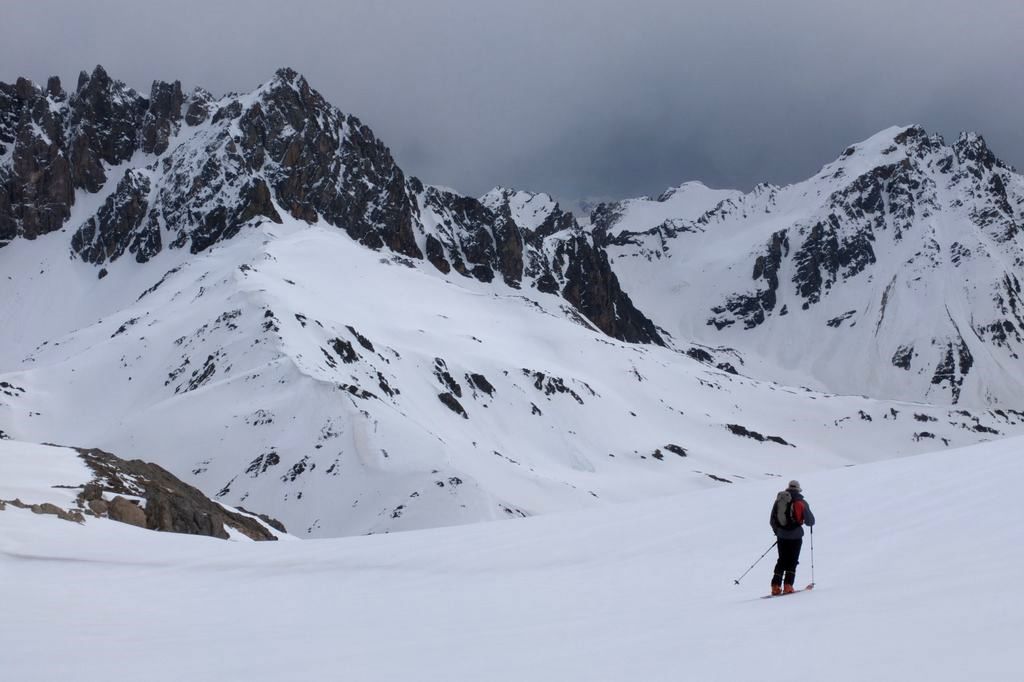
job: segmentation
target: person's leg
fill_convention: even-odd
[[[777,544],[778,554],[778,558],[775,565],[773,577],[771,583],[772,589],[772,593],[775,594],[780,590],[783,583],[783,577],[785,569],[785,565],[783,543],[784,541],[780,539]]]
[[[785,555],[785,563],[783,567],[784,575],[783,581],[786,586],[792,587],[795,581],[796,568],[799,562],[799,557],[802,545],[802,539],[798,538],[791,540],[786,540]]]

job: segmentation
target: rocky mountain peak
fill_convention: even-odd
[[[72,227],[71,250],[86,261],[101,266],[129,254],[143,264],[165,249],[187,248],[194,255],[263,222],[281,222],[284,214],[298,220],[335,226],[364,246],[431,263],[436,269],[491,283],[497,274],[510,287],[530,286],[565,298],[601,331],[628,341],[661,342],[653,326],[623,293],[601,249],[549,195],[501,188],[481,201],[407,178],[383,142],[363,122],[331,105],[295,69],[283,68],[253,92],[216,97],[199,88],[186,98],[179,82],[155,81],[147,99],[97,66],[91,74],[82,72],[76,92],[63,104],[58,104],[59,84],[53,84],[51,96],[26,82],[0,88],[0,143],[13,142],[15,163],[0,164],[0,245],[16,237],[33,238],[64,226],[78,193],[106,195],[96,212]]]
[[[616,269],[633,273],[627,259],[646,262],[625,282],[658,323],[678,310],[709,305],[706,301],[672,302],[670,307],[639,293],[661,260],[680,270],[688,290],[701,290],[689,278],[708,278],[705,291],[715,291],[737,271],[746,273],[724,297],[716,293],[704,326],[682,332],[712,346],[722,344],[779,357],[788,368],[799,363],[798,357],[817,358],[808,373],[824,376],[824,387],[839,392],[870,393],[915,400],[975,401],[993,404],[1018,392],[1001,369],[1024,352],[1024,319],[1017,313],[1024,241],[1024,179],[995,157],[979,134],[964,134],[952,145],[918,125],[892,127],[850,147],[810,179],[784,188],[758,187],[751,193],[729,197],[697,216],[674,210],[672,217],[653,209],[680,196],[676,191],[662,203],[631,199],[595,211],[594,226],[605,226]],[[863,362],[875,378],[871,387],[835,365],[835,347],[851,357],[863,357],[872,348],[881,357]],[[830,340],[827,355],[814,344],[821,336],[851,339],[849,346]],[[776,347],[763,339],[792,338],[800,353]],[[746,234],[756,246],[734,261]],[[718,254],[705,264],[698,253]],[[723,270],[715,258],[731,264]]]
[[[991,170],[995,167],[1012,170],[1010,166],[996,157],[989,147],[981,134],[965,131],[960,133],[957,140],[952,146],[957,158],[962,163],[973,163],[987,170]]]

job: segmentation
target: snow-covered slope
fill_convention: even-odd
[[[1019,439],[808,475],[801,482],[818,519],[814,541],[815,591],[766,601],[771,567],[767,558],[737,586],[732,581],[771,543],[767,514],[778,482],[750,483],[627,505],[520,521],[368,537],[303,542],[238,544],[149,532],[91,518],[82,526],[8,507],[0,513],[0,589],[5,615],[0,621],[0,667],[8,678],[27,681],[101,677],[111,670],[145,670],[148,680],[320,679],[339,675],[362,680],[456,679],[521,680],[788,680],[795,669],[808,680],[1013,680],[1019,676],[1018,637],[1024,623],[1020,580],[1024,559],[1019,530],[1024,466]],[[811,548],[806,541],[798,581],[810,581]]]
[[[118,260],[100,280],[86,263],[67,258],[58,233],[0,250],[0,263],[15,292],[5,316],[26,330],[47,315],[48,289],[33,286],[40,274],[62,284],[65,330],[43,325],[51,335],[36,347],[11,343],[0,380],[0,426],[10,437],[100,448],[158,462],[211,496],[278,517],[296,534],[317,536],[400,530],[541,513],[801,471],[825,468],[1020,432],[1024,416],[1014,412],[970,412],[823,395],[760,382],[708,367],[666,347],[628,345],[597,333],[558,298],[464,278],[369,250],[335,230],[285,219],[185,259],[170,251],[144,265]]]
[[[749,194],[722,196],[702,192],[673,219],[668,208],[651,219],[651,211],[665,202],[633,201],[599,207],[592,216],[625,289],[644,312],[674,337],[738,349],[747,362],[741,371],[757,376],[839,393],[970,406],[1024,405],[1020,352],[1024,346],[1024,309],[1019,284],[1024,275],[1024,178],[996,158],[978,135],[964,134],[951,146],[913,126],[888,129],[849,149],[809,180],[785,187],[759,186]]]

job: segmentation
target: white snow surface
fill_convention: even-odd
[[[302,542],[237,544],[188,536],[152,533],[114,522],[75,524],[13,508],[0,512],[0,642],[0,670],[11,680],[85,679],[110,669],[144,671],[147,680],[306,679],[407,680],[788,680],[794,678],[835,682],[868,680],[1013,680],[1019,677],[1019,634],[1024,626],[1024,545],[1020,541],[1024,476],[1021,438],[801,476],[804,491],[818,520],[813,546],[815,590],[766,601],[772,554],[737,586],[732,583],[772,541],[766,518],[780,480],[750,482],[652,500],[531,519],[396,534]],[[798,583],[811,580],[811,546],[805,537]]]
[[[29,443],[16,443],[8,441],[0,441],[0,500],[11,500],[18,499],[27,504],[51,503],[65,509],[74,505],[80,487],[93,478],[92,472],[73,450]]]

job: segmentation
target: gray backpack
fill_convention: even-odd
[[[792,505],[792,496],[788,490],[783,490],[778,493],[776,498],[774,510],[774,515],[777,525],[784,529],[792,529],[799,525],[793,516]]]

